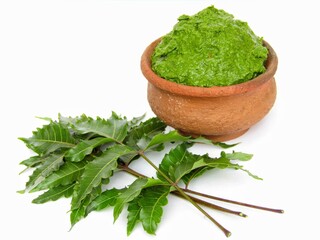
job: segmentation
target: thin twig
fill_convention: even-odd
[[[188,195],[193,201],[197,203],[215,210],[217,210],[237,215],[243,217],[247,217],[247,215],[241,212],[234,211],[226,208],[224,208],[215,204],[210,203],[195,197]],[[119,166],[120,169],[136,177],[148,178],[147,177],[147,176],[137,172],[126,165],[121,165],[123,166]],[[177,191],[172,191],[171,193],[176,196],[181,198],[185,198]]]
[[[187,194],[191,199],[197,203],[210,208],[220,211],[225,212],[236,215],[243,217],[247,217],[247,215],[241,212],[235,211],[219,206],[218,205],[207,202],[198,198],[196,198]],[[176,196],[183,198],[183,196],[181,196],[179,192],[175,191],[171,192],[173,194]]]
[[[206,194],[195,191],[188,189],[183,189],[183,191],[189,193],[207,198],[211,199],[225,202],[234,204],[243,206],[257,209],[261,210],[268,211],[276,213],[284,213],[284,210],[280,209],[276,209],[259,206],[245,203],[232,200],[222,198]]]

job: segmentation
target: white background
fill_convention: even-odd
[[[112,110],[129,117],[138,116],[144,113],[149,117],[153,116],[146,99],[146,81],[140,71],[140,56],[147,45],[153,40],[170,31],[180,14],[193,14],[212,4],[233,14],[239,19],[247,21],[256,34],[265,38],[273,47],[280,58],[276,77],[278,92],[277,100],[270,114],[243,136],[231,142],[242,142],[234,150],[254,153],[253,160],[245,163],[246,168],[262,177],[264,181],[255,181],[242,172],[228,171],[212,172],[201,177],[191,185],[193,189],[219,196],[271,207],[285,209],[285,214],[278,214],[229,205],[224,206],[240,210],[249,215],[247,219],[208,210],[219,222],[232,232],[231,240],[246,239],[319,239],[319,169],[320,165],[319,150],[319,55],[319,17],[317,1],[242,0],[238,1],[225,0],[207,1],[196,0],[166,1],[150,1],[48,0],[0,0],[0,122],[1,131],[0,142],[1,155],[0,179],[0,212],[1,224],[0,239],[105,239],[137,239],[141,240],[158,239],[225,239],[223,233],[192,206],[183,200],[170,196],[169,203],[165,208],[162,221],[155,236],[147,235],[139,225],[128,238],[126,234],[126,217],[124,213],[113,225],[112,209],[90,214],[69,232],[69,198],[41,205],[32,204],[31,200],[37,196],[33,194],[20,195],[15,191],[23,189],[29,173],[18,175],[24,168],[18,163],[32,155],[17,137],[30,137],[33,130],[45,123],[34,116],[57,117],[58,112],[69,117],[84,113],[90,116],[108,117]],[[198,152],[208,152],[213,156],[219,153],[220,149],[201,147]],[[132,179],[123,174],[123,180],[115,184],[120,184]],[[138,170],[144,169],[144,164],[135,164]]]

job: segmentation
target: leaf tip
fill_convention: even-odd
[[[75,224],[71,223],[71,225],[68,231],[68,232],[72,232],[71,231],[73,228]]]
[[[127,237],[129,237],[133,231],[133,228],[130,228],[128,224],[127,227]]]
[[[115,223],[118,218],[120,214],[121,210],[117,209],[120,207],[116,204],[114,207],[113,216],[114,220],[113,221],[113,225]]]
[[[17,190],[19,191],[15,191],[20,194],[23,194],[27,191],[23,190]]]
[[[46,121],[51,122],[53,121],[52,118],[48,117],[45,117],[35,116],[35,118]]]
[[[40,204],[42,202],[38,201],[37,197],[36,199],[33,199],[32,202],[34,204]]]

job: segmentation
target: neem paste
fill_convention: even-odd
[[[244,82],[254,78],[265,71],[264,63],[267,58],[268,51],[262,44],[262,38],[255,35],[246,22],[234,19],[233,15],[221,10],[216,9],[213,5],[192,16],[183,15],[178,18],[178,22],[170,33],[164,36],[156,48],[152,56],[152,67],[153,71],[163,78],[175,82],[186,85],[203,87],[220,86],[226,86]]]

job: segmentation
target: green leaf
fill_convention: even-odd
[[[194,138],[190,136],[183,136],[176,130],[165,132],[166,126],[159,118],[153,118],[143,121],[145,115],[128,121],[126,117],[122,117],[113,112],[108,120],[98,117],[94,119],[85,115],[73,118],[66,118],[59,115],[59,121],[54,123],[52,119],[47,119],[49,124],[37,129],[30,138],[20,138],[32,150],[38,154],[21,162],[24,166],[35,168],[26,185],[26,190],[32,192],[49,189],[32,201],[36,203],[42,203],[56,200],[62,197],[72,197],[71,201],[70,220],[72,226],[93,211],[99,211],[108,207],[114,207],[113,214],[115,222],[125,207],[128,206],[127,225],[127,235],[130,235],[136,225],[141,222],[144,230],[150,234],[155,234],[163,214],[163,207],[167,204],[169,192],[176,189],[172,186],[157,172],[158,179],[148,178],[139,178],[128,186],[121,189],[109,189],[102,191],[110,181],[115,171],[126,171],[137,176],[144,176],[127,166],[133,161],[143,156],[150,163],[143,152],[162,150],[167,143],[173,143],[178,146],[171,149],[163,158],[159,166],[160,170],[173,181],[180,186],[180,181],[184,182],[186,186],[195,178],[212,169],[223,169],[227,168],[243,171],[257,179],[261,179],[238,164],[233,160],[246,161],[252,159],[252,154],[243,153],[234,151],[230,153],[221,152],[219,157],[211,158],[208,154],[198,155],[192,153],[190,147],[197,143],[215,145],[224,148],[232,147],[238,144],[228,144],[212,141],[202,137]]]
[[[229,158],[227,156],[225,152],[221,152],[219,158],[212,158],[208,156],[204,159],[203,163],[202,161],[203,166],[207,166],[213,168],[215,168],[224,169],[232,166],[233,164]]]
[[[108,207],[113,206],[114,206],[118,197],[124,190],[125,189],[118,189],[114,188],[109,190],[109,189],[104,191],[91,202],[87,209],[87,214],[88,214],[93,211],[99,211]]]
[[[214,142],[216,143],[212,143],[215,145],[225,149],[228,148],[234,147],[235,146],[239,144],[240,143],[228,144],[221,142]]]
[[[53,118],[48,117],[44,117],[36,116],[36,118],[42,120],[50,122],[54,121],[51,119]]]
[[[220,168],[231,168],[237,170],[241,170],[247,173],[247,174],[255,179],[260,180],[262,180],[262,178],[258,177],[259,176],[253,174],[248,170],[244,169],[243,166],[231,162],[232,159],[229,159],[227,154],[225,152],[221,152],[221,154],[219,158],[215,159],[207,158],[206,161],[209,164],[206,166],[213,168],[215,167]],[[242,155],[244,154],[239,154]]]
[[[243,153],[235,152],[228,154],[221,152],[220,158],[212,158],[207,155],[209,154],[199,155],[193,154],[188,151],[188,147],[187,143],[182,143],[174,148],[168,153],[164,157],[159,166],[159,169],[169,177],[173,182],[179,182],[181,178],[187,186],[190,182],[190,181],[197,177],[201,175],[206,171],[215,168],[223,169],[227,168],[231,168],[237,170],[239,169],[248,173],[252,177],[256,179],[261,179],[257,176],[252,174],[247,170],[238,164],[233,163],[230,161],[235,159],[242,160],[249,160],[252,155]],[[162,174],[157,173],[158,178],[163,180]]]
[[[32,192],[42,190],[59,186],[60,185],[68,185],[75,182],[75,181],[79,179],[79,178],[83,172],[86,164],[85,162],[74,163],[70,162],[66,162],[60,169],[54,172],[46,178],[34,188],[29,192]]]
[[[94,199],[101,194],[101,188],[97,187],[95,188],[94,188],[90,194],[85,197],[85,198],[78,207],[79,208],[71,209],[70,219],[71,227],[71,228],[78,222],[83,218],[87,216],[87,209],[90,204],[92,201]],[[78,186],[77,187],[76,185],[74,190],[76,190]]]
[[[168,202],[167,197],[170,191],[170,186],[153,186],[155,187],[150,187],[143,190],[139,199],[139,203],[141,207],[140,216],[140,220],[142,223],[144,229],[147,233],[151,234],[155,234],[158,224],[160,223],[163,212],[163,206],[165,206]]]
[[[114,216],[114,221],[116,221],[119,216],[124,208],[125,204],[130,202],[138,196],[142,190],[142,189],[154,186],[161,185],[168,185],[168,184],[158,179],[146,178],[139,178],[132,183],[118,198],[115,205],[113,214]]]
[[[141,191],[148,181],[148,179],[146,178],[140,178],[136,180],[119,196],[114,207],[113,215],[114,217],[114,221],[116,221],[123,209],[125,204],[131,201],[137,197],[140,193]]]
[[[128,125],[129,129],[130,129],[140,124],[141,121],[145,118],[146,114],[145,114],[141,115],[142,116],[132,118],[129,122],[128,120]]]
[[[175,168],[173,174],[175,175],[173,175],[176,180],[175,181],[177,182],[184,176],[192,171],[193,170],[203,166],[200,166],[196,164],[200,162],[199,160],[201,159],[201,156],[192,154],[191,153],[187,151],[183,159]]]
[[[159,166],[159,169],[168,176],[169,176],[172,181],[177,182],[179,181],[181,177],[193,170],[194,163],[198,161],[201,157],[198,155],[191,154],[187,149],[187,145],[188,144],[184,143],[179,145],[174,148],[168,153],[165,155]],[[158,173],[157,174],[157,175],[159,179],[163,179],[162,175]]]
[[[40,128],[33,132],[33,136],[29,138],[18,138],[24,142],[25,142],[26,146],[32,150],[40,155],[45,155],[55,151],[61,148],[70,148],[74,147],[76,142],[66,127],[60,124],[55,122],[51,122],[51,123]]]
[[[219,158],[212,158],[207,155],[203,155],[203,158],[196,162],[195,163],[192,170],[195,169],[199,168],[203,168],[201,173],[205,172],[204,171],[216,168],[222,169],[231,168],[229,169],[241,170],[245,172],[250,176],[258,180],[262,180],[261,178],[253,174],[249,171],[245,169],[241,165],[231,162],[232,159],[228,158],[228,156],[232,156],[234,155],[229,155],[222,151]],[[201,176],[198,174],[194,175],[193,171],[189,174],[193,174],[194,177],[199,176]],[[246,158],[249,156],[244,157],[244,155],[240,154],[242,158]]]
[[[28,167],[35,167],[40,164],[43,163],[44,160],[43,157],[37,156],[33,156],[19,163],[22,165],[24,165]]]
[[[71,210],[70,216],[71,230],[73,226],[83,218],[85,217],[86,211],[86,204],[88,204],[89,198],[88,199],[86,198],[81,204],[78,208],[74,209]]]
[[[247,161],[252,159],[253,155],[253,154],[244,153],[240,152],[236,152],[234,151],[231,153],[226,153],[226,157],[230,159],[230,160],[234,160]]]
[[[205,172],[207,171],[215,168],[224,169],[232,166],[233,162],[232,164],[229,159],[223,157],[217,158],[213,158],[209,157],[206,153],[206,155],[202,155],[202,159],[201,157],[197,162],[196,161],[190,170],[189,173],[185,174],[181,179],[185,183],[187,187],[191,181],[195,178],[200,176]],[[234,167],[231,168],[235,169]]]
[[[212,140],[205,138],[201,136],[196,138],[191,138],[189,141],[189,142],[200,143],[211,145],[219,146],[219,147],[223,148],[227,149],[225,148],[230,148],[235,146],[239,144],[240,143],[230,144],[229,144],[221,142],[213,142]]]
[[[140,221],[140,213],[142,208],[139,204],[139,199],[138,197],[132,200],[132,201],[128,203],[128,207],[127,209],[128,213],[127,218],[127,235],[129,236],[132,232],[137,223]]]
[[[63,158],[65,154],[61,153],[59,154],[51,154],[45,157],[43,157],[43,164],[37,167],[29,178],[29,180],[26,185],[26,189],[34,188],[35,187],[39,184],[49,175],[55,171],[60,168],[60,166],[64,164]]]
[[[231,168],[238,169],[239,165],[237,164],[232,163],[230,158],[228,158],[228,155],[223,151],[222,151],[219,158],[212,158],[208,156],[205,158],[203,164],[204,164],[209,167],[216,168],[224,169],[227,168]]]
[[[186,187],[187,189],[189,184],[194,178],[196,178],[200,176],[208,170],[211,168],[205,167],[200,167],[191,171],[187,174],[185,175],[181,178],[184,183]]]
[[[66,160],[74,162],[78,162],[83,160],[87,155],[92,153],[93,149],[101,145],[112,141],[112,139],[108,138],[99,137],[89,140],[84,140],[82,141],[74,147],[67,151],[66,155],[65,156]]]
[[[248,170],[243,168],[243,166],[239,166],[241,167],[237,168],[247,173],[248,175],[257,180],[262,180],[264,179],[260,177],[254,174],[253,174]]]
[[[113,141],[116,142],[122,142],[126,136],[127,134],[128,126],[127,121],[122,119],[118,119],[118,117],[112,116],[107,120],[98,117],[95,119],[83,115],[75,121],[71,123],[73,128],[79,133],[83,134],[92,133],[96,134],[103,137],[108,138]]]
[[[189,137],[183,136],[180,134],[175,130],[174,130],[167,133],[160,133],[156,135],[149,141],[144,150],[147,150],[159,144],[165,143],[168,142],[188,141],[191,138]]]
[[[81,202],[92,190],[94,188],[101,184],[102,179],[107,179],[112,176],[113,172],[117,167],[117,159],[121,156],[128,153],[132,152],[132,149],[126,146],[120,145],[115,145],[110,148],[92,161],[87,164],[83,173],[79,181],[79,186],[75,192],[73,196],[72,203],[72,209],[78,208],[81,204]]]
[[[66,117],[62,116],[59,112],[58,116],[58,120],[60,124],[65,126],[68,127],[73,125],[77,122],[76,121],[80,120],[81,117]]]
[[[160,119],[156,118],[151,118],[141,123],[137,126],[131,129],[125,141],[126,144],[133,147],[136,147],[138,143],[142,138],[147,139],[150,141],[152,137],[159,133],[163,132],[165,130],[166,126]]]
[[[166,127],[166,126],[162,121],[157,118],[151,118],[146,121],[142,122],[137,126],[133,127],[129,132],[128,135],[124,141],[125,144],[133,148],[138,150],[143,149],[146,145],[151,139],[151,138],[157,134],[163,132]],[[132,161],[139,158],[138,157],[136,153],[132,153],[134,154],[126,155],[121,157],[121,161],[126,164],[129,165],[131,161]],[[163,149],[160,145],[156,148],[151,150],[159,151]]]
[[[70,184],[70,185],[63,186],[59,186],[51,189],[42,194],[33,200],[32,203],[41,204],[50,201],[55,201],[61,198],[62,197],[69,197],[71,196],[73,192],[74,184]]]

